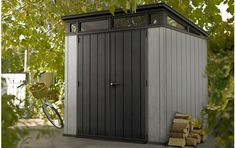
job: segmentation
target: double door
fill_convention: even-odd
[[[109,32],[99,33],[79,34],[78,55],[78,79],[79,83],[78,90],[78,134],[81,136],[109,137],[113,138],[130,139],[145,140],[145,89],[146,85],[145,78],[145,52],[146,30],[131,30],[127,31]]]

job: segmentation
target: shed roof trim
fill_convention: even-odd
[[[195,24],[187,18],[185,17],[181,14],[175,10],[171,8],[171,7],[164,3],[156,3],[158,4],[154,4],[144,5],[138,6],[136,11],[144,11],[150,9],[162,8],[172,13],[181,19],[186,22],[190,25],[192,26],[200,32],[205,36],[207,37],[208,35],[206,31],[205,31],[201,28]],[[70,15],[62,16],[62,20],[65,21],[75,19],[85,18],[94,17],[109,15],[111,15],[110,11],[108,10],[104,10],[106,11],[97,11],[86,13],[78,14],[74,14]],[[124,13],[122,9],[116,9],[115,11],[115,15],[116,14]]]

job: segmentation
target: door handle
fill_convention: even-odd
[[[110,86],[115,86],[120,85],[120,83],[112,82],[111,81]]]

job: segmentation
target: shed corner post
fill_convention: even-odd
[[[78,39],[77,35],[68,35],[66,36],[65,37],[65,91],[64,110],[64,135],[69,135],[76,136],[78,133],[78,131],[77,126],[78,128],[77,121],[77,91],[78,87],[77,76],[77,71],[78,47]]]

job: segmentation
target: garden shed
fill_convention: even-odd
[[[159,142],[163,143],[167,141],[168,135],[173,117],[176,112],[181,112],[191,114],[199,118],[201,109],[207,104],[207,78],[205,72],[207,61],[207,33],[172,8],[165,4],[160,3],[151,5],[139,6],[134,14],[130,13],[126,14],[120,10],[116,10],[115,15],[111,15],[109,11],[103,11],[72,15],[62,17],[66,27],[65,40],[65,93],[64,134],[69,135],[87,137],[100,137],[110,139],[122,139],[134,141],[151,142]]]

